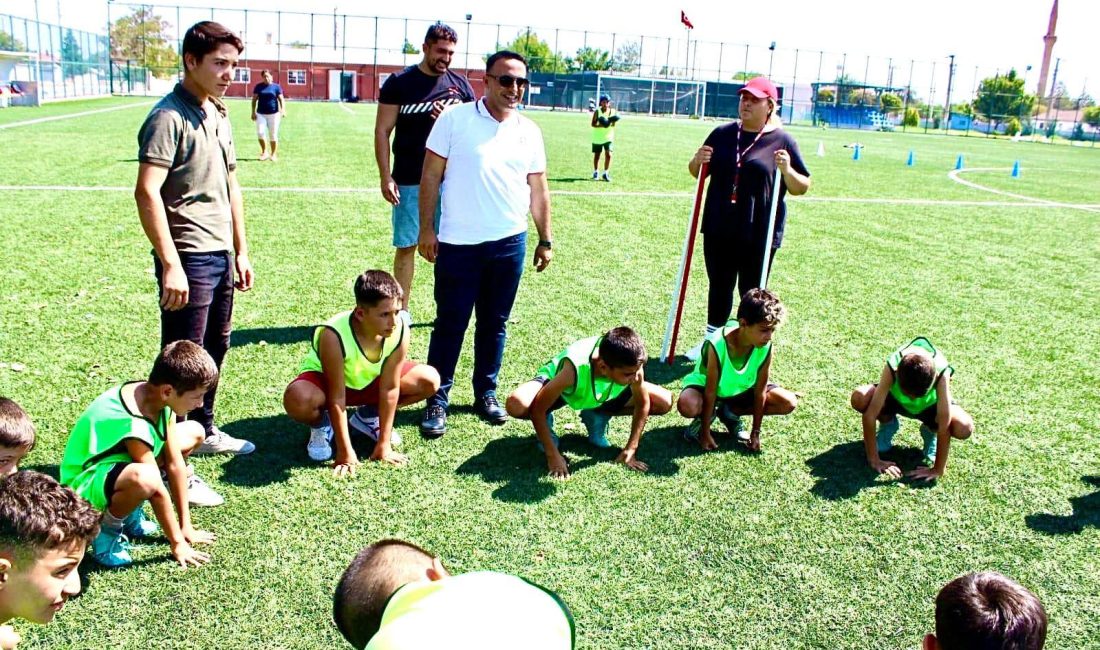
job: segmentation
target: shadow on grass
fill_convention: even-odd
[[[810,492],[820,498],[831,500],[840,500],[854,497],[863,489],[884,483],[878,480],[878,474],[867,465],[862,439],[836,445],[830,449],[806,461],[816,481]],[[896,446],[889,451],[882,454],[881,458],[897,463],[904,473],[916,468],[922,457],[921,449]],[[904,478],[899,481],[916,490],[935,486],[935,481],[926,481]]]
[[[26,470],[38,472],[49,476],[59,481],[60,479],[60,466],[57,464],[34,464],[36,465],[23,466],[18,469],[22,470]]]
[[[321,465],[308,458],[305,447],[310,432],[307,426],[296,423],[284,414],[245,419],[223,425],[222,430],[234,437],[249,440],[256,444],[256,451],[247,455],[232,456],[221,466],[223,475],[221,480],[235,486],[257,487],[285,481],[289,478],[290,470],[296,467]]]
[[[309,341],[315,326],[290,326],[288,327],[276,327],[237,329],[232,332],[232,342],[233,346],[254,345],[263,342],[270,344],[290,344]]]
[[[1080,534],[1087,526],[1100,527],[1100,490],[1092,493],[1069,499],[1073,512],[1069,515],[1055,515],[1047,513],[1039,513],[1026,516],[1025,521],[1028,527],[1038,532],[1055,535],[1066,534]],[[1081,480],[1087,484],[1100,488],[1100,476],[1084,476]]]
[[[558,488],[559,482],[548,478],[545,454],[538,449],[533,429],[529,435],[504,437],[491,440],[481,452],[462,463],[457,470],[457,474],[481,477],[486,483],[504,483],[493,491],[492,497],[501,501],[515,503],[536,503],[552,495]],[[685,444],[678,438],[678,429],[663,428],[645,432],[638,450],[638,457],[650,467],[644,476],[671,476],[680,470],[674,459],[683,455]],[[583,433],[577,434],[563,431],[559,443],[559,450],[570,459],[569,469],[572,476],[601,463],[613,463],[621,451],[621,447],[599,448],[590,444]]]
[[[599,182],[589,176],[583,176],[579,177],[569,177],[549,178],[547,182],[570,183],[584,182],[593,183],[597,183]]]
[[[694,364],[681,355],[675,356],[672,363],[661,362],[658,357],[650,357],[645,364],[645,379],[653,384],[664,385],[678,381],[693,371]]]

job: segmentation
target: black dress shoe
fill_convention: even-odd
[[[499,404],[494,392],[487,392],[478,399],[475,405],[475,410],[480,417],[491,425],[502,425],[508,420],[508,416],[505,410]]]
[[[445,409],[441,404],[435,403],[429,403],[426,408],[420,426],[420,432],[423,437],[432,439],[442,437],[446,432],[446,422],[447,414]]]

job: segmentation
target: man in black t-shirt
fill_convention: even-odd
[[[457,34],[451,27],[438,22],[428,29],[422,49],[423,55],[421,62],[389,77],[381,87],[375,127],[375,154],[379,170],[382,196],[393,206],[394,275],[403,289],[402,317],[411,325],[408,309],[419,233],[418,192],[426,141],[437,117],[447,106],[475,100],[474,92],[466,77],[448,70],[457,44]],[[390,135],[396,130],[393,142],[394,165],[390,164]],[[438,230],[439,211],[438,207],[435,217]]]

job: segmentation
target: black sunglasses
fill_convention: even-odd
[[[520,89],[528,87],[529,79],[522,77],[514,77],[510,75],[494,75],[486,74],[486,76],[497,80],[499,84],[505,87],[511,87],[516,84]]]

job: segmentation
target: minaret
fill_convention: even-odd
[[[1037,96],[1041,99],[1045,94],[1053,47],[1056,40],[1055,31],[1057,19],[1058,5],[1058,1],[1054,0],[1049,22],[1047,34],[1043,37],[1044,43],[1044,53],[1039,78]]]

